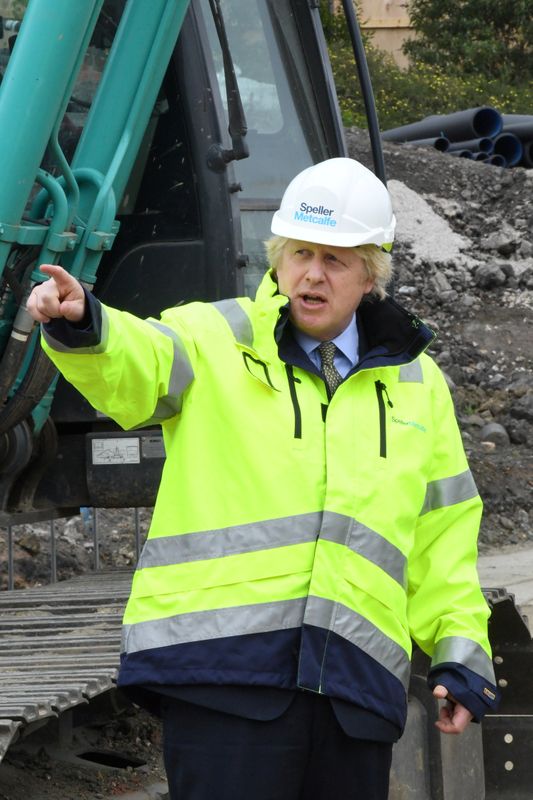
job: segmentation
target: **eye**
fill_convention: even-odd
[[[327,263],[332,265],[341,267],[342,266],[346,266],[346,264],[335,255],[332,253],[326,253],[324,257],[324,259]]]

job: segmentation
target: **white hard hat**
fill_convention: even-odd
[[[371,171],[355,160],[348,158],[333,158],[309,167],[297,175],[288,186],[283,196],[279,210],[272,217],[271,232],[283,237],[322,244],[345,247],[351,247],[372,243],[389,249],[393,241],[396,222],[389,193],[384,185]]]

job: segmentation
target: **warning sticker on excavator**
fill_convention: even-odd
[[[114,438],[92,439],[92,465],[135,464],[140,463],[140,446],[139,439],[134,437],[130,438],[122,437],[124,438]]]

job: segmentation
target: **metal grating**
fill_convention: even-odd
[[[14,738],[19,736],[28,724],[55,716],[112,688],[118,671],[122,612],[130,589],[132,574],[130,570],[94,573],[40,588],[0,592],[0,762]]]

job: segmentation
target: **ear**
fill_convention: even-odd
[[[375,287],[375,280],[368,278],[364,285],[364,289],[363,293],[366,295],[372,292]]]

